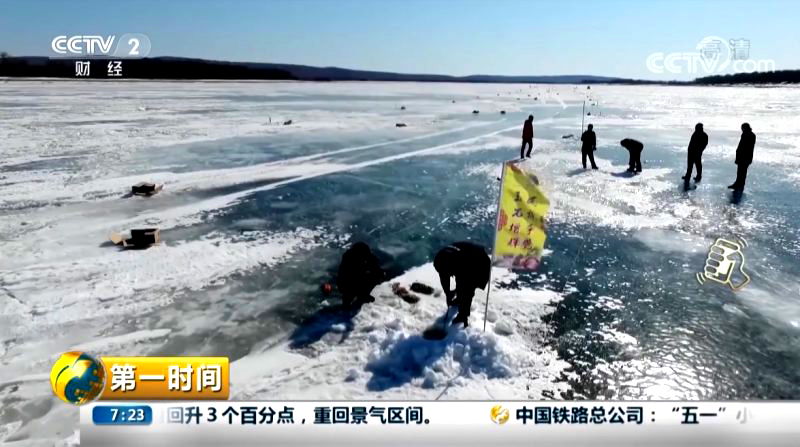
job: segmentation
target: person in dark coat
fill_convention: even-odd
[[[488,283],[491,266],[491,262],[484,247],[470,242],[456,242],[442,249],[435,255],[434,266],[439,274],[441,284],[445,294],[448,306],[458,305],[458,313],[452,324],[461,323],[467,328],[472,301],[476,288],[484,289]],[[455,277],[456,285],[455,291],[450,290],[450,277]]]
[[[520,160],[526,157],[530,158],[532,149],[532,143],[534,135],[533,128],[533,115],[529,115],[528,119],[524,122],[522,136],[522,143],[520,155]],[[526,145],[528,146],[527,155],[525,153],[525,149]]]
[[[688,146],[687,165],[687,169],[686,174],[681,178],[688,183],[692,173],[693,167],[696,167],[696,173],[695,182],[700,182],[702,177],[702,154],[708,143],[708,136],[703,130],[703,123],[697,123],[695,127],[695,131],[692,135]]]
[[[641,154],[643,150],[643,144],[636,140],[627,138],[622,140],[621,140],[620,144],[629,151],[629,167],[626,172],[642,172],[641,158]]]
[[[748,123],[741,124],[742,134],[736,151],[737,177],[735,182],[727,187],[733,189],[737,192],[742,192],[744,189],[748,169],[753,160],[754,148],[756,141],[756,137]]]
[[[582,145],[582,164],[584,169],[586,169],[587,165],[586,161],[588,156],[591,163],[592,169],[598,169],[595,162],[594,158],[593,153],[596,149],[596,136],[593,130],[593,125],[589,123],[587,130],[583,133],[581,137]]]
[[[370,295],[373,288],[385,279],[385,273],[380,267],[378,260],[371,251],[368,245],[362,242],[357,242],[344,253],[338,270],[337,285],[342,295],[343,305],[349,306],[359,302],[364,303],[374,302],[374,298]]]

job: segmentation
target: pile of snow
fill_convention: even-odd
[[[426,295],[416,304],[408,304],[392,293],[390,282],[398,282],[406,286],[417,281],[438,287],[438,276],[432,264],[425,264],[375,288],[373,292],[376,302],[364,305],[359,311],[347,311],[335,306],[324,308],[299,326],[284,342],[262,352],[255,352],[231,364],[232,390],[234,399],[439,399],[539,399],[547,395],[558,395],[567,385],[556,381],[567,366],[545,342],[546,327],[541,319],[561,297],[557,293],[545,290],[513,289],[502,286],[516,279],[516,274],[495,268],[490,301],[491,318],[483,332],[485,293],[477,289],[468,329],[450,326],[446,338],[436,341],[423,338],[423,331],[442,322],[446,310],[443,296]],[[455,314],[454,309],[450,313],[451,320]]]

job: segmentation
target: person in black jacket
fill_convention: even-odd
[[[380,267],[378,260],[371,251],[368,245],[362,242],[357,242],[344,253],[338,270],[337,285],[342,295],[343,305],[348,306],[358,303],[366,303],[373,302],[374,298],[370,295],[373,288],[385,279],[385,273]]]
[[[532,148],[532,143],[534,135],[533,126],[533,115],[529,115],[528,119],[524,122],[523,126],[522,139],[522,144],[520,152],[520,159],[524,159],[527,155],[529,159],[531,154]],[[525,153],[525,149],[526,145],[528,147],[527,154]]]
[[[629,151],[629,167],[626,172],[642,172],[641,158],[641,154],[643,150],[643,144],[636,140],[627,138],[622,140],[621,140],[620,144]]]
[[[727,187],[741,193],[744,189],[748,169],[753,160],[754,148],[756,141],[756,137],[748,123],[741,124],[742,134],[736,151],[737,177],[735,182]]]
[[[442,249],[435,255],[434,266],[440,277],[440,281],[445,294],[448,306],[458,305],[458,313],[452,324],[463,323],[464,327],[468,327],[468,319],[472,301],[476,288],[484,289],[488,283],[491,266],[491,262],[484,247],[470,242],[456,242]],[[450,290],[450,277],[455,277],[456,285],[455,291]]]
[[[697,123],[695,127],[695,131],[692,135],[688,146],[687,165],[687,169],[686,174],[681,178],[688,183],[692,173],[693,166],[696,167],[697,175],[696,173],[695,182],[700,182],[702,177],[702,154],[708,143],[708,136],[703,130],[703,123]]]
[[[598,169],[595,162],[594,158],[593,153],[596,149],[596,136],[592,124],[588,124],[587,130],[583,133],[581,137],[582,145],[582,164],[584,169],[586,169],[587,165],[586,161],[588,156],[591,163],[592,169]]]

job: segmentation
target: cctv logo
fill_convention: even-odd
[[[98,55],[107,55],[111,52],[112,46],[115,40],[115,36],[111,35],[104,38],[103,36],[67,36],[63,35],[55,37],[52,41],[51,45],[53,52],[64,55],[68,53],[85,56]]]

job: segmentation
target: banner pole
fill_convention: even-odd
[[[582,120],[581,131],[581,135],[583,134],[584,128],[585,109],[585,101],[586,103],[585,99],[583,102],[582,111]]]
[[[494,265],[498,230],[497,227],[499,223],[501,206],[501,202],[503,191],[506,168],[508,162],[503,162],[501,175],[499,192],[497,201],[496,216],[496,221],[494,231],[493,245],[490,264],[489,280],[487,284],[487,289],[484,316],[484,320],[483,331],[486,331],[488,308],[491,287],[492,269]]]

